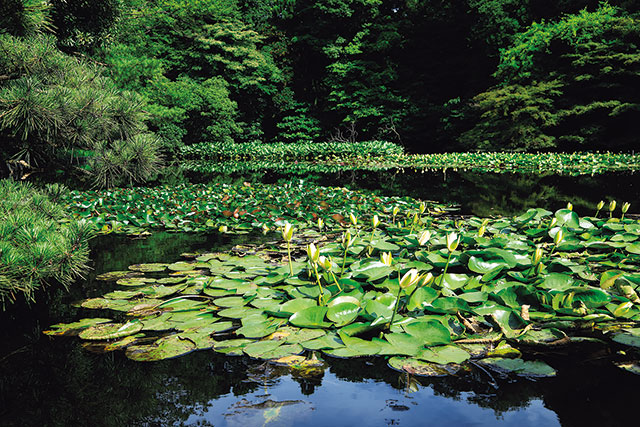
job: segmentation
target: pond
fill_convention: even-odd
[[[213,425],[217,426],[434,425],[477,426],[491,425],[546,426],[622,425],[636,421],[635,394],[640,386],[640,377],[613,367],[609,362],[612,356],[607,348],[578,348],[548,353],[543,357],[559,372],[556,377],[537,380],[497,376],[479,369],[462,376],[426,378],[393,371],[382,357],[349,359],[327,358],[328,367],[322,375],[304,377],[277,366],[243,356],[226,356],[210,351],[196,351],[185,356],[159,362],[133,362],[119,352],[98,354],[85,350],[76,337],[45,337],[40,331],[55,323],[72,321],[95,312],[72,307],[70,302],[102,294],[114,288],[114,283],[94,280],[102,272],[121,270],[134,263],[179,261],[181,253],[205,250],[225,250],[246,241],[246,236],[156,233],[140,240],[110,235],[95,239],[92,246],[93,272],[69,291],[51,289],[30,307],[13,307],[1,316],[3,345],[0,354],[0,425],[71,425],[118,426]],[[369,186],[379,186],[388,195],[408,189],[410,195],[459,202],[464,212],[482,215],[519,212],[532,205],[557,209],[572,200],[576,210],[589,209],[599,200],[613,197],[633,203],[638,199],[637,175],[611,175],[596,177],[548,177],[527,179],[508,175],[468,175],[461,173],[447,175],[409,174],[378,178],[362,177]],[[459,187],[460,181],[471,187]]]

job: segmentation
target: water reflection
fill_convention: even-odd
[[[626,201],[633,203],[640,198],[640,174],[628,173],[611,173],[591,176],[587,175],[578,176],[540,175],[509,173],[502,174],[459,171],[435,172],[387,172],[346,172],[339,175],[315,177],[316,182],[325,185],[343,185],[379,190],[386,195],[406,195],[419,198],[460,204],[463,213],[481,216],[496,215],[513,215],[520,214],[529,208],[542,207],[554,211],[563,207],[570,201],[576,210],[581,215],[593,215],[597,201],[615,199],[619,202]],[[276,182],[279,177],[272,176],[271,180]]]

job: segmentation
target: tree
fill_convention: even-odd
[[[604,2],[593,12],[583,10],[556,21],[535,23],[517,35],[509,48],[502,50],[496,77],[501,83],[475,97],[472,105],[477,115],[476,125],[459,138],[466,146],[490,149],[550,149],[568,151],[582,149],[604,149],[627,150],[636,148],[637,135],[640,130],[640,54],[636,48],[640,43],[640,18],[636,15],[629,15]]]
[[[102,70],[94,64],[65,55],[57,49],[55,38],[43,35],[24,38],[0,35],[0,76],[4,76],[0,84],[0,137],[3,141],[0,153],[11,167],[21,165],[27,169],[50,173],[58,171],[79,177],[89,177],[98,187],[143,182],[156,172],[159,161],[158,146],[155,136],[147,132],[144,126],[143,100],[134,93],[119,91],[112,81],[101,74]]]

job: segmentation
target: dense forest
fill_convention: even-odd
[[[417,153],[478,150],[555,151],[607,150],[633,151],[640,127],[640,3],[632,0],[459,0],[449,1],[383,0],[11,0],[1,0],[0,17],[0,152],[11,172],[41,168],[64,174],[73,169],[75,176],[101,186],[130,184],[150,179],[161,161],[171,161],[183,148],[196,143],[289,143],[391,141]]]

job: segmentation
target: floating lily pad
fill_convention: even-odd
[[[94,325],[82,331],[79,335],[80,338],[87,340],[98,340],[115,339],[124,337],[135,334],[143,329],[143,323],[139,321],[134,321],[132,322],[128,322],[124,324],[120,323],[110,323]]]
[[[76,335],[81,331],[89,327],[105,323],[112,322],[112,319],[102,318],[85,318],[79,320],[75,322],[64,324],[65,323],[55,324],[50,326],[51,329],[43,331],[43,334],[52,336],[71,335]]]
[[[132,360],[139,361],[157,361],[172,358],[186,354],[196,350],[197,346],[191,339],[186,338],[182,338],[178,335],[172,335],[170,336],[161,338],[149,345],[129,346],[126,350],[126,357]]]
[[[541,361],[525,361],[520,359],[490,358],[480,359],[479,363],[501,372],[507,372],[529,377],[551,377],[556,375],[556,371],[552,367]]]
[[[432,377],[439,377],[453,375],[459,371],[460,367],[456,365],[440,365],[413,358],[399,357],[391,357],[388,362],[389,366],[397,370],[406,372],[413,375]]]
[[[144,275],[140,272],[126,271],[113,271],[105,273],[96,276],[96,280],[107,281],[115,281],[119,279],[126,278],[138,277]]]
[[[278,340],[267,340],[265,341],[259,341],[248,344],[244,346],[243,351],[248,355],[255,358],[263,358],[262,356],[271,352],[284,343]]]
[[[304,328],[325,328],[330,326],[331,324],[323,320],[327,312],[327,308],[316,306],[314,307],[309,307],[297,312],[290,317],[289,321],[292,325]]]
[[[130,270],[142,272],[164,272],[167,268],[168,264],[160,263],[149,263],[147,264],[135,264],[128,267]]]

